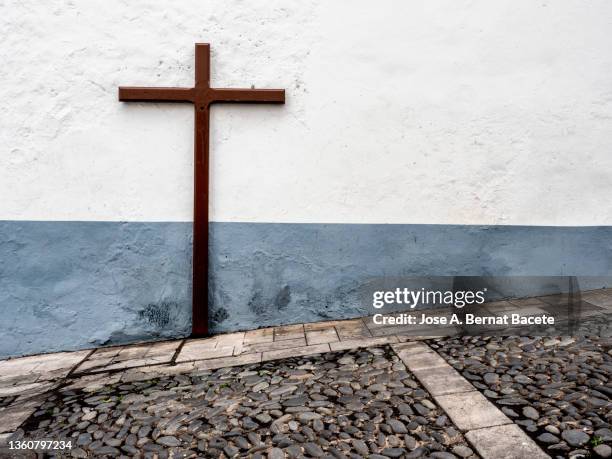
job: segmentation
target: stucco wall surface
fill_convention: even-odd
[[[0,7],[0,126],[0,197],[0,220],[190,221],[192,217],[192,111],[190,106],[117,103],[118,85],[192,85],[194,42],[212,43],[212,84],[221,87],[276,87],[288,89],[286,106],[217,106],[212,114],[212,220],[217,221],[270,222],[494,224],[519,225],[611,225],[612,209],[602,204],[602,197],[612,195],[612,129],[612,3],[607,0],[538,2],[527,0],[424,1],[308,0],[221,0],[166,3],[135,0],[114,2],[6,0]]]

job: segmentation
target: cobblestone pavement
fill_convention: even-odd
[[[538,440],[540,445],[553,455],[563,456],[582,450],[605,457],[609,450],[609,426],[610,418],[603,414],[610,411],[610,394],[609,377],[610,353],[602,356],[601,365],[597,366],[592,353],[581,340],[573,344],[566,340],[551,347],[563,351],[553,356],[559,361],[547,360],[548,367],[539,361],[540,357],[548,359],[548,354],[539,355],[542,345],[549,353],[551,346],[544,345],[542,340],[535,340],[528,343],[508,341],[509,350],[500,349],[501,354],[484,358],[484,366],[492,367],[485,372],[499,373],[499,391],[495,386],[485,387],[484,373],[470,369],[466,375],[470,381],[460,374],[464,369],[462,365],[479,363],[478,354],[485,345],[498,343],[501,347],[505,342],[498,337],[488,341],[459,341],[451,339],[428,341],[433,348],[448,345],[447,357],[459,358],[463,347],[470,348],[475,355],[468,359],[464,356],[458,373],[424,341],[427,337],[458,334],[462,331],[456,326],[386,326],[375,323],[371,316],[349,320],[287,325],[201,338],[116,346],[70,352],[63,352],[0,360],[0,457],[4,457],[8,441],[25,438],[23,427],[27,419],[35,419],[36,423],[27,423],[28,433],[39,428],[39,423],[48,417],[65,416],[61,413],[68,406],[95,395],[84,396],[111,389],[109,401],[83,407],[83,417],[87,408],[98,411],[97,404],[111,403],[108,414],[123,405],[123,401],[138,395],[151,396],[158,384],[167,383],[173,392],[181,395],[180,404],[195,397],[188,394],[192,388],[195,392],[209,378],[222,378],[227,386],[218,389],[223,392],[241,382],[234,382],[229,375],[235,375],[252,368],[265,368],[283,378],[282,370],[291,362],[319,360],[325,357],[363,349],[380,349],[388,345],[397,354],[386,354],[387,360],[391,359],[398,365],[402,362],[427,392],[423,394],[420,389],[414,389],[410,397],[423,396],[423,401],[418,404],[427,408],[427,400],[439,407],[430,411],[431,419],[421,413],[416,413],[429,421],[420,430],[437,442],[430,444],[416,432],[409,429],[408,424],[419,421],[403,419],[416,444],[402,434],[392,434],[384,429],[393,429],[386,421],[390,414],[381,410],[384,422],[380,422],[367,403],[363,412],[373,418],[376,435],[380,432],[392,441],[389,445],[378,445],[376,452],[370,450],[370,443],[364,439],[370,456],[376,458],[386,447],[389,458],[398,452],[394,448],[405,448],[405,456],[444,457],[444,453],[458,455],[471,453],[466,449],[454,450],[454,446],[435,436],[453,424],[461,433],[459,445],[465,445],[463,438],[467,439],[472,449],[485,459],[523,459],[544,459],[548,457],[522,429],[526,429],[536,440],[545,432],[560,439],[554,443],[544,443],[554,437],[545,436]],[[599,327],[609,335],[612,306],[612,288],[582,293],[580,303],[581,332]],[[562,294],[543,297],[487,303],[483,306],[486,312],[494,315],[516,313],[526,316],[548,313],[559,308],[568,298]],[[502,379],[517,376],[515,364],[519,359],[523,363],[520,372],[535,381],[535,386],[542,386],[543,382],[537,375],[547,373],[553,385],[547,389],[563,392],[562,398],[543,402],[540,397],[531,398],[531,392],[538,392],[528,384]],[[325,432],[318,437],[331,443],[333,448],[349,457],[360,453],[355,449],[363,445],[356,440],[355,445],[343,436],[352,433],[330,430],[340,425],[338,421],[329,425],[329,432],[339,435],[327,437]],[[135,424],[128,427],[124,443],[114,446],[115,440],[95,439],[92,424],[79,428],[81,434],[91,434],[93,445],[102,448],[115,448],[119,455],[131,456],[129,452],[121,449],[132,445],[133,434],[137,436],[136,445],[138,449],[138,434],[130,431]],[[527,393],[517,392],[532,406],[499,404],[499,399],[512,395],[501,391],[518,390],[520,385]],[[119,424],[105,425],[104,412],[96,413],[95,421],[101,423],[100,430],[118,428],[116,435],[123,429],[121,415],[117,420]],[[558,426],[552,425],[544,432],[539,424],[559,410],[556,415]],[[576,425],[585,427],[588,440],[582,445],[584,437],[575,432],[568,432],[571,440],[566,439],[561,431],[576,431]],[[253,451],[253,454],[270,454],[273,459],[281,458],[279,449]],[[281,404],[280,417],[292,413],[292,421],[302,425],[297,412],[289,413]],[[325,406],[310,406],[311,402],[324,402],[316,399],[308,401],[308,408],[319,415]],[[574,385],[555,387],[559,375],[571,381]],[[348,419],[353,427],[357,421],[367,424],[360,412],[354,412],[355,419]],[[532,419],[522,412],[530,407],[538,412],[538,418]],[[587,361],[573,374],[570,366],[586,357]],[[512,423],[512,413],[508,409],[515,410],[522,425]],[[442,422],[444,413],[450,420],[448,426],[437,426],[436,422]],[[397,414],[396,398],[386,404]],[[334,407],[343,407],[338,399],[328,396]],[[430,447],[437,443],[444,447],[446,451],[435,451]],[[319,445],[327,455],[336,451],[324,445]],[[546,415],[544,406],[535,406],[541,402],[547,404],[552,411]],[[435,317],[440,314],[439,310],[421,311]],[[59,412],[54,414],[55,407],[45,405],[51,402],[58,404]],[[206,439],[197,438],[194,453],[202,453],[197,447],[199,442]],[[593,402],[607,405],[588,407],[582,405]],[[581,415],[582,425],[574,416],[573,409]],[[316,432],[313,419],[306,428]],[[596,341],[609,349],[609,341]],[[268,438],[261,438],[265,442],[280,434],[276,433]],[[374,403],[382,402],[376,399],[381,393],[375,392]],[[255,420],[262,430],[272,426],[261,425]],[[529,349],[537,351],[535,355],[529,355]],[[188,389],[186,377],[193,385]],[[410,401],[406,401],[404,406],[412,407]],[[74,428],[85,421],[79,419]],[[561,354],[569,351],[574,357]],[[222,452],[225,446],[213,450]],[[527,410],[528,415],[535,416],[531,410]],[[321,363],[321,368],[332,363]],[[505,414],[496,407],[505,408]],[[300,407],[287,407],[298,411]],[[291,437],[295,432],[284,433]],[[256,444],[250,443],[247,451]],[[271,417],[277,416],[269,409]],[[294,395],[301,393],[298,387]],[[587,395],[592,402],[585,401]],[[151,446],[159,443],[150,441]],[[420,449],[422,442],[426,449]],[[350,382],[341,385],[351,386]],[[371,435],[367,429],[364,434]]]
[[[428,344],[434,349],[510,418],[536,440],[539,445],[553,457],[612,457],[612,382],[610,378],[612,371],[612,338],[574,338],[570,337],[546,338],[516,337],[462,337],[429,340]]]
[[[210,370],[197,370],[190,373],[131,382],[78,388],[67,386],[55,392],[25,424],[21,435],[30,439],[71,438],[78,448],[72,450],[72,457],[108,456],[145,457],[212,457],[219,458],[245,456],[274,459],[286,457],[411,458],[424,457],[445,459],[479,457],[469,447],[464,437],[388,346],[291,358],[277,361]]]

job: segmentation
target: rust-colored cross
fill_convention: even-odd
[[[285,100],[285,91],[281,89],[226,89],[210,87],[210,45],[205,43],[196,43],[195,48],[195,86],[191,88],[167,87],[119,87],[119,101],[154,102],[186,102],[193,103],[195,108],[194,139],[194,204],[193,249],[192,334],[198,336],[208,335],[208,234],[209,212],[209,117],[210,105],[216,103],[273,103],[282,104]]]

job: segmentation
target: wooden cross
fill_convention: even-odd
[[[119,87],[119,100],[141,102],[186,102],[193,103],[195,108],[194,139],[194,205],[193,248],[192,335],[199,336],[208,334],[208,235],[209,213],[209,117],[210,105],[216,103],[272,103],[283,104],[285,100],[285,89],[223,89],[210,87],[210,44],[198,42],[195,46],[195,86],[191,88],[167,87]]]

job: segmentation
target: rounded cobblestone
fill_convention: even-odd
[[[545,451],[555,458],[597,456],[606,452],[607,448],[594,448],[612,444],[612,435],[609,435],[612,419],[612,388],[610,377],[612,370],[612,342],[611,338],[585,337],[455,337],[430,340],[429,344],[510,418],[536,440]]]
[[[51,395],[44,407],[25,424],[26,436],[30,438],[69,438],[78,444],[77,454],[84,457],[117,456],[149,458],[194,457],[231,458],[236,457],[273,458],[314,457],[357,458],[366,457],[395,458],[437,457],[442,458],[477,458],[463,437],[389,347],[324,354],[173,376],[160,376],[147,380],[79,390],[64,388]]]

